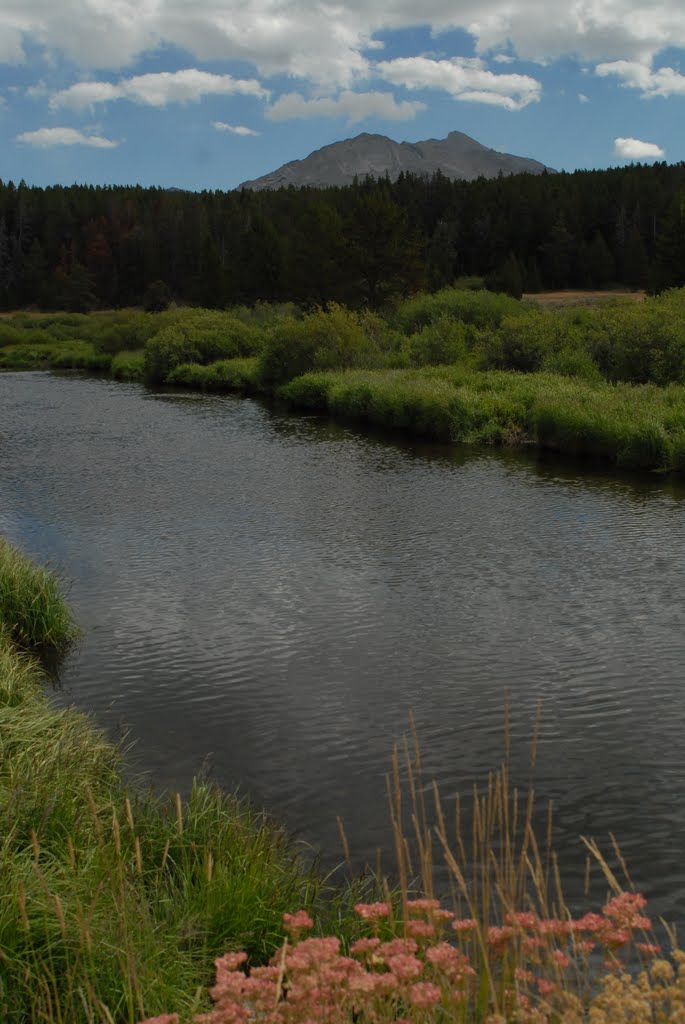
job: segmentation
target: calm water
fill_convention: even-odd
[[[331,864],[341,859],[335,815],[341,814],[358,864],[390,845],[383,786],[392,747],[414,712],[430,775],[437,778],[445,796],[466,791],[501,761],[503,689],[509,687],[516,781],[528,781],[528,743],[538,700],[544,706],[535,786],[541,801],[555,800],[558,842],[570,887],[577,885],[584,857],[578,834],[594,835],[607,849],[613,829],[638,881],[652,898],[652,910],[685,920],[685,725],[683,590],[685,578],[685,493],[656,478],[612,478],[515,453],[464,452],[387,440],[313,418],[292,417],[240,398],[148,393],[140,386],[45,374],[0,374],[0,533],[61,570],[85,639],[64,670],[62,699],[91,711],[113,736],[129,732],[133,764],[148,771],[155,785],[185,789],[199,770],[277,814]]]

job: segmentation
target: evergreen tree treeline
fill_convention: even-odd
[[[379,306],[392,296],[441,287],[464,275],[485,278],[489,286],[512,294],[543,289],[625,287],[658,290],[685,284],[685,164],[658,164],[597,171],[503,177],[493,180],[451,181],[439,173],[429,179],[403,174],[397,181],[365,179],[345,188],[190,193],[156,188],[79,186],[39,188],[0,182],[0,309],[30,307],[83,311],[140,304],[147,294],[168,295],[180,302],[220,307],[259,301],[292,300],[304,306],[336,301],[353,306]]]

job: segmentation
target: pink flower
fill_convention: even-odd
[[[492,926],[488,928],[486,938],[487,944],[492,947],[495,952],[502,952],[512,937],[514,929],[510,926]]]
[[[314,923],[309,914],[304,910],[300,910],[293,914],[284,913],[283,918],[284,928],[292,935],[297,935],[299,932],[311,929]]]
[[[569,957],[561,950],[554,950],[552,953],[552,958],[556,965],[562,968],[567,968],[570,963]]]
[[[410,992],[410,1001],[415,1006],[423,1008],[429,1008],[438,1004],[441,1000],[442,994],[440,988],[434,984],[429,982],[419,982],[412,986]]]
[[[384,958],[401,955],[413,955],[417,953],[419,946],[413,939],[401,939],[397,938],[387,942],[378,947],[377,954]]]
[[[390,905],[386,902],[375,902],[377,903],[367,904],[360,903],[354,906],[354,910],[362,919],[374,921],[388,917],[390,913]]]
[[[429,913],[440,908],[440,902],[434,899],[420,898],[422,899],[408,900],[406,905],[410,915],[419,914],[425,912]]]
[[[468,933],[478,929],[478,923],[473,919],[458,919],[453,921],[451,927],[458,933]]]
[[[661,946],[657,944],[637,942],[635,945],[636,949],[645,956],[651,956],[658,955],[661,951]]]
[[[517,913],[508,913],[505,918],[506,924],[515,925],[525,929],[532,929],[536,927],[537,923],[537,918],[535,914],[530,912],[521,912]]]
[[[372,938],[362,938],[354,942],[350,947],[350,951],[354,956],[358,955],[362,956],[370,954],[374,952],[380,944],[380,940],[377,936]]]
[[[403,954],[387,958],[387,964],[391,972],[400,980],[407,980],[418,977],[421,973],[423,969],[423,964],[414,956]]]
[[[541,995],[549,995],[555,990],[556,986],[551,982],[546,979],[542,978],[537,978],[537,986],[539,991]]]
[[[435,934],[434,926],[430,922],[421,920],[414,920],[406,923],[405,927],[408,934],[415,938],[432,938]]]

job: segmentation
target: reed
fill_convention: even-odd
[[[394,842],[396,891],[386,883],[384,898],[354,907],[365,931],[352,943],[345,934],[326,934],[306,910],[283,915],[287,938],[268,966],[245,970],[246,954],[233,952],[217,959],[212,1012],[200,1018],[210,1024],[253,1020],[271,1024],[478,1024],[611,1024],[645,1021],[677,1024],[685,1007],[685,956],[675,948],[663,957],[644,911],[646,900],[634,890],[617,844],[613,857],[624,874],[622,882],[595,842],[586,841],[588,856],[601,870],[608,896],[598,912],[574,916],[565,901],[553,841],[554,830],[551,806],[540,816],[532,787],[520,793],[510,781],[507,722],[505,718],[505,759],[481,787],[475,786],[469,799],[445,804],[436,785],[426,781],[415,730],[396,748],[387,782],[391,830]],[[157,1019],[156,1024],[175,1024],[188,1018],[172,1014]],[[534,729],[530,763],[534,766],[538,718]]]

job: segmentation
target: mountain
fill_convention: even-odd
[[[444,140],[432,139],[414,143],[397,142],[383,135],[363,133],[354,138],[331,144],[313,152],[303,160],[294,160],[259,178],[243,182],[239,187],[253,190],[274,189],[288,186],[321,188],[351,184],[355,178],[389,176],[392,181],[404,172],[428,177],[440,170],[447,178],[471,180],[481,176],[488,178],[519,173],[539,174],[549,169],[537,161],[489,149],[465,134],[453,130]]]

